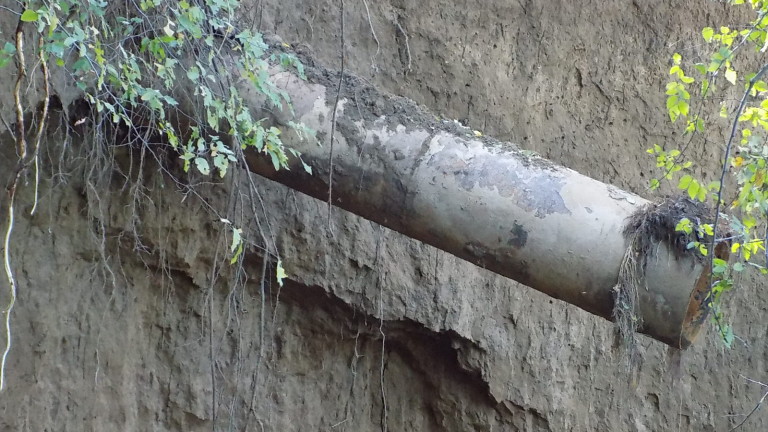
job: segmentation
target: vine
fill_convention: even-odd
[[[33,167],[35,187],[33,214],[37,205],[39,173],[38,153],[44,134],[51,99],[60,88],[51,89],[49,77],[57,75],[59,84],[76,86],[89,108],[87,118],[70,119],[70,129],[86,123],[95,130],[118,137],[117,144],[138,148],[162,161],[166,155],[176,155],[183,171],[224,178],[233,166],[244,166],[243,151],[256,151],[268,157],[276,170],[287,169],[289,155],[300,158],[299,153],[283,145],[280,129],[266,125],[265,119],[254,118],[238,89],[243,81],[260,94],[274,110],[291,110],[290,97],[271,80],[274,67],[291,68],[304,79],[303,66],[293,54],[271,51],[259,32],[237,27],[238,0],[147,0],[122,2],[61,0],[18,2],[18,12],[2,7],[1,14],[15,14],[18,24],[12,39],[0,43],[0,67],[6,67],[15,62],[17,69],[14,91],[15,127],[5,124],[14,134],[18,164],[8,186],[9,203],[3,253],[4,268],[9,285],[10,301],[4,310],[6,342],[0,365],[0,391],[3,387],[7,355],[11,348],[11,314],[16,298],[18,284],[14,277],[10,251],[17,189]],[[33,110],[33,105],[25,106],[24,88],[35,87],[25,56],[33,51],[37,61],[31,67],[40,69],[43,78],[42,107],[34,117],[37,129],[30,148],[26,131],[30,122],[25,113]],[[241,259],[245,245],[243,230],[222,217],[231,234],[230,261],[233,265]],[[290,123],[290,127],[301,137],[312,135],[312,131],[298,124]],[[276,268],[277,281],[282,284],[285,272],[278,257]],[[36,38],[38,43],[34,49],[25,48],[24,42]]]

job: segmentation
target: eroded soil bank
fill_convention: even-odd
[[[249,181],[244,175],[227,185],[200,187],[198,198],[150,168],[143,174],[144,189],[129,188],[120,175],[88,177],[81,172],[93,147],[77,139],[69,142],[73,163],[47,167],[37,215],[20,217],[15,228],[13,256],[19,285],[7,389],[0,397],[0,430],[146,430],[199,431],[222,430],[459,431],[728,430],[761,397],[761,388],[746,383],[741,375],[766,382],[765,311],[768,306],[757,294],[765,285],[746,279],[730,305],[734,328],[746,342],[725,353],[710,334],[686,353],[677,374],[661,344],[643,338],[644,362],[635,380],[628,379],[621,353],[613,348],[612,324],[341,211],[331,212],[332,235],[328,235],[327,205],[257,178],[250,179],[259,194],[255,207],[242,208],[231,195]],[[694,50],[698,29],[722,14],[722,6],[711,2],[485,2],[392,1],[345,2],[347,69],[385,90],[412,98],[445,118],[466,121],[472,128],[512,141],[590,176],[642,194],[652,169],[644,148],[675,138],[662,109],[666,61],[672,50]],[[256,22],[333,68],[339,68],[339,2],[253,1]],[[282,288],[261,274],[274,274],[274,259],[264,264],[257,249],[246,258],[242,272],[220,263],[228,247],[227,229],[202,201],[225,215],[233,215],[278,248],[289,278]],[[766,430],[766,416],[757,414],[743,430]],[[0,174],[12,169],[12,151],[0,154]],[[25,186],[20,211],[29,214],[33,188]],[[116,162],[124,173],[137,157],[123,154]],[[702,159],[716,160],[714,148],[696,150]],[[0,210],[5,215],[7,203],[3,194]],[[11,149],[7,134],[0,146]]]

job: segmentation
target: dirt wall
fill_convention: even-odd
[[[330,237],[325,204],[264,181],[238,176],[239,182],[254,182],[260,198],[255,212],[232,205],[238,182],[200,188],[200,198],[152,170],[146,174],[139,196],[118,174],[94,188],[82,170],[92,153],[87,140],[69,142],[73,165],[49,165],[37,215],[17,221],[13,255],[21,291],[13,314],[14,344],[7,373],[11,384],[0,397],[0,430],[208,430],[459,431],[727,430],[761,397],[761,390],[741,375],[766,382],[765,303],[756,293],[764,287],[747,280],[735,294],[730,308],[735,330],[744,341],[725,352],[710,333],[683,356],[678,370],[662,344],[643,338],[644,362],[635,378],[628,376],[621,351],[613,347],[612,324],[342,211],[332,211]],[[697,29],[722,15],[723,6],[712,2],[511,2],[499,0],[454,2],[393,0],[380,2],[345,2],[346,69],[393,93],[408,96],[445,118],[458,119],[485,133],[507,139],[593,177],[644,194],[652,166],[644,150],[652,143],[676,139],[662,108],[666,61],[672,49],[694,51]],[[326,67],[339,68],[339,2],[253,1],[254,24],[316,56]],[[264,267],[257,249],[249,254],[240,273],[229,267],[216,267],[227,247],[226,229],[205,205],[248,221],[278,248],[289,279],[283,288],[260,275],[274,273],[274,260]],[[11,168],[10,136],[2,136],[0,173]],[[765,430],[768,420],[759,413],[742,430]],[[696,150],[701,159],[714,158],[715,147]],[[20,199],[28,213],[32,191],[26,187]],[[136,158],[123,155],[122,165]]]

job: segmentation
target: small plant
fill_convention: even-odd
[[[678,52],[673,55],[669,72],[671,79],[666,88],[666,108],[671,122],[683,125],[683,136],[689,141],[678,149],[664,149],[659,144],[648,150],[662,171],[661,177],[651,180],[650,187],[655,190],[663,180],[675,180],[677,188],[685,192],[692,200],[712,202],[717,211],[712,225],[682,218],[677,225],[677,230],[688,235],[697,230],[707,242],[693,241],[687,247],[707,257],[711,271],[710,289],[706,304],[711,308],[713,320],[726,346],[730,347],[734,339],[733,331],[725,321],[721,308],[722,294],[734,287],[734,274],[752,266],[764,274],[768,273],[766,217],[768,213],[768,192],[766,158],[768,154],[768,85],[764,79],[768,66],[764,61],[764,54],[768,49],[768,2],[759,0],[729,0],[732,5],[747,5],[752,8],[755,18],[742,28],[706,27],[701,32],[702,41],[711,47],[710,56],[688,64]],[[721,127],[726,137],[722,159],[722,168],[715,181],[705,182],[690,171],[695,166],[694,157],[686,152],[692,139],[706,140],[705,133],[710,133]],[[731,253],[738,257],[732,264],[711,254],[716,244],[726,240],[730,242]],[[732,192],[725,189],[728,173],[734,178],[736,187]],[[737,92],[738,105],[731,103],[728,96]],[[754,69],[744,67],[751,62],[760,64]],[[725,237],[722,227],[731,232]]]

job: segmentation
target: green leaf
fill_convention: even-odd
[[[715,258],[713,260],[713,268],[712,272],[716,274],[723,274],[726,272],[727,268],[727,262],[721,259]]]
[[[733,265],[733,270],[739,272],[743,271],[745,268],[744,264],[740,262],[738,262]]]
[[[707,193],[706,188],[700,186],[698,190],[697,199],[701,202],[705,202],[707,198]]]
[[[221,178],[225,177],[228,167],[229,163],[229,159],[223,154],[218,154],[213,157],[213,164],[218,170]]]
[[[687,190],[688,194],[691,199],[696,199],[698,195],[700,186],[699,185],[695,180],[692,180],[689,184]]]
[[[732,56],[732,52],[729,48],[725,47],[721,47],[717,54],[715,55],[719,56],[719,59],[724,60],[730,60],[731,56]]]
[[[727,118],[728,116],[728,110],[725,104],[722,104],[721,106],[719,115],[723,118]]]
[[[230,253],[234,253],[238,246],[241,245],[242,241],[242,229],[233,227],[232,230],[232,242],[230,248]]]
[[[687,190],[689,187],[693,179],[692,176],[688,175],[684,175],[680,180],[678,186],[679,189],[683,190]]]
[[[734,338],[734,336],[733,331],[731,326],[727,324],[721,324],[722,330],[721,329],[721,334],[723,341],[727,348],[731,348]]]
[[[690,234],[691,232],[691,221],[687,218],[682,218],[677,224],[675,228],[675,230],[681,232],[685,232],[686,234]]]
[[[232,258],[230,260],[230,265],[234,264],[238,261],[240,256],[242,255],[243,249],[244,248],[242,243],[240,243],[237,247],[233,254]]]
[[[702,35],[705,41],[709,42],[711,41],[714,34],[714,29],[710,27],[706,27],[702,29]]]
[[[280,167],[280,163],[278,155],[273,151],[270,151],[269,154],[271,158],[275,171],[279,171]]]
[[[2,51],[3,53],[8,55],[12,55],[16,53],[16,46],[13,44],[9,42],[5,42],[4,47],[3,45]]]
[[[305,171],[309,174],[312,175],[313,171],[312,172],[312,167],[310,166],[302,160],[301,161],[301,162]]]
[[[725,74],[726,79],[732,84],[735,84],[737,79],[737,73],[731,68],[727,68]]]
[[[196,81],[199,79],[200,75],[199,71],[197,67],[193,66],[187,72],[187,77],[192,81]]]
[[[208,161],[205,159],[200,157],[196,157],[194,161],[198,171],[204,175],[208,175],[210,172],[210,167]]]
[[[23,12],[20,18],[21,21],[26,22],[34,22],[38,20],[39,19],[39,15],[36,11],[28,9]]]
[[[667,98],[666,106],[668,110],[671,110],[677,106],[678,102],[678,96],[674,95],[671,96]]]

